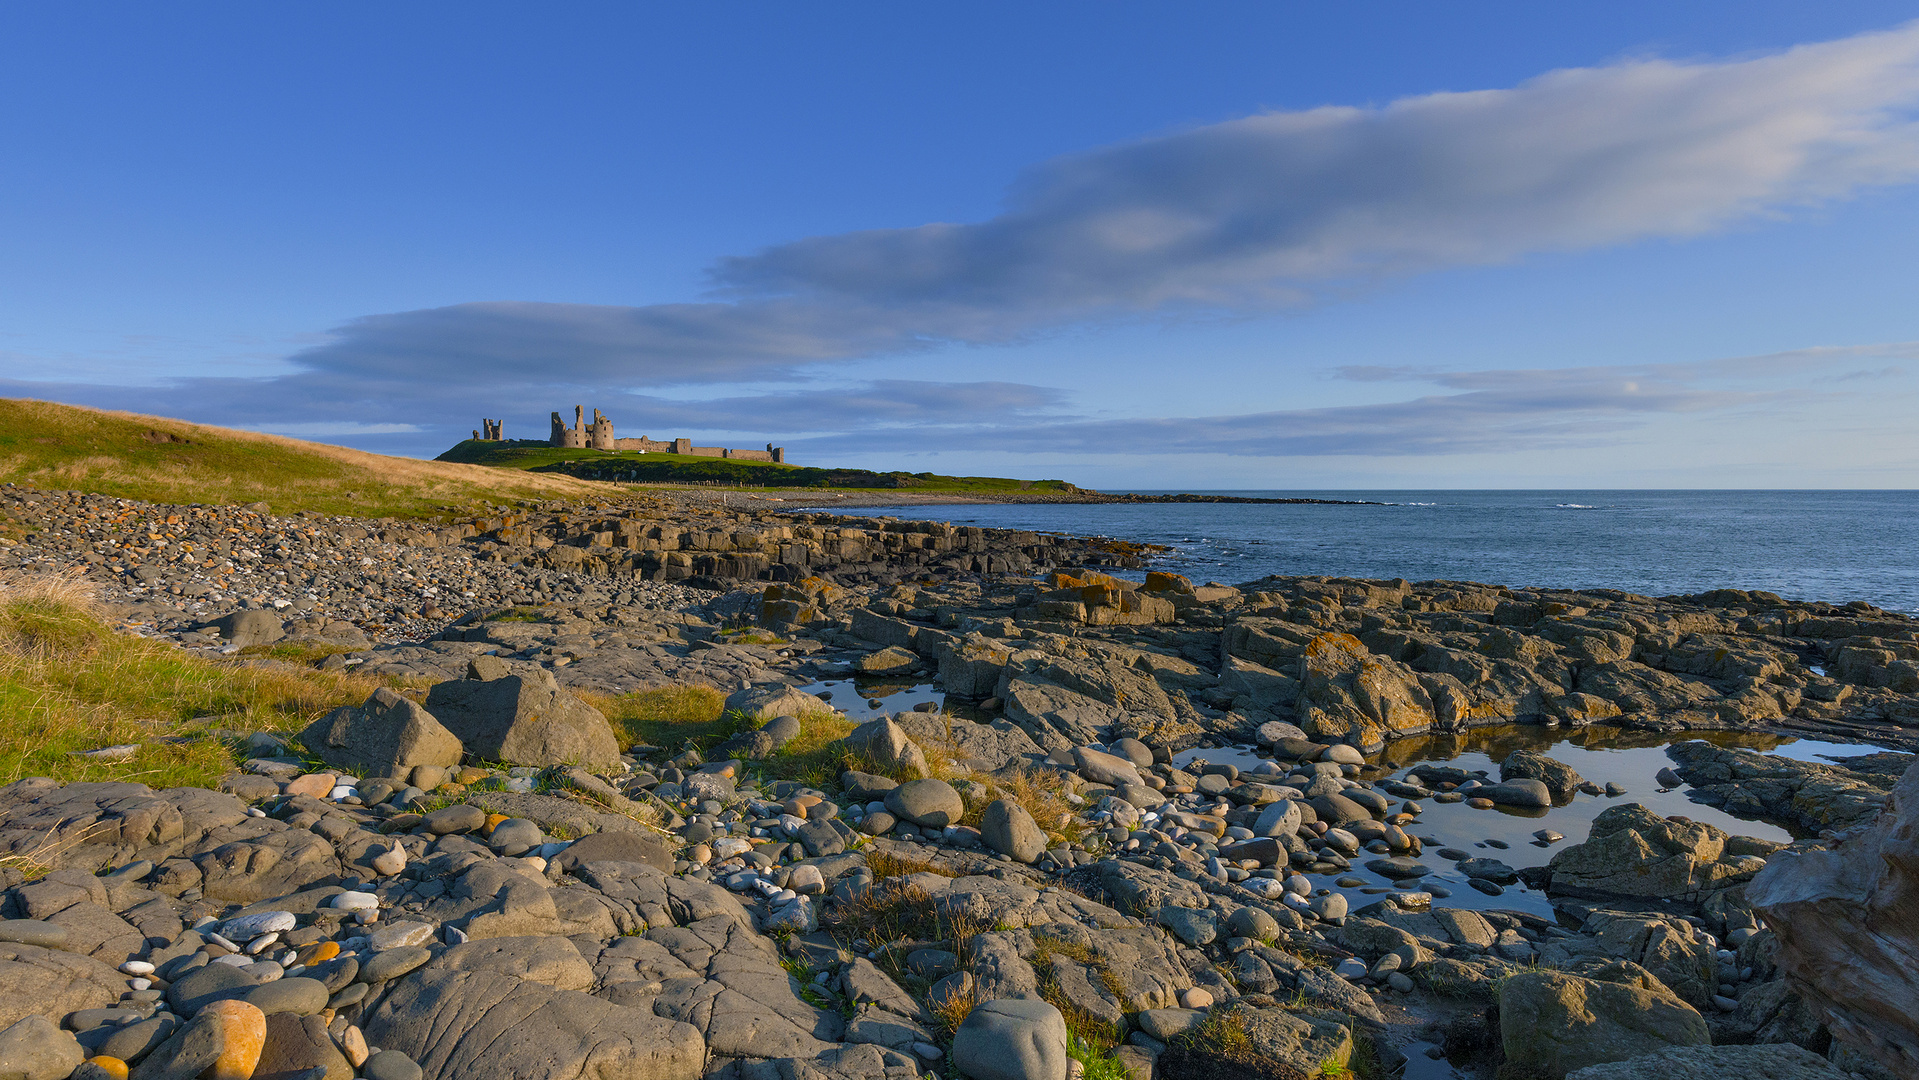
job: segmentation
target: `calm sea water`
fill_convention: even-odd
[[[984,526],[1092,534],[1170,545],[1175,552],[1155,565],[1203,581],[1239,583],[1274,574],[1464,580],[1519,587],[1614,588],[1654,596],[1727,588],[1768,590],[1793,600],[1864,601],[1889,609],[1919,615],[1919,491],[1452,491],[1338,492],[1230,491],[1223,495],[1369,500],[1389,504],[1360,506],[1210,504],[1004,505],[914,506],[856,512]]]

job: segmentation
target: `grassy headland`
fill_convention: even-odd
[[[752,488],[867,489],[911,489],[917,491],[1010,494],[1022,492],[1077,492],[1075,485],[1059,480],[1028,481],[994,477],[957,477],[928,473],[818,467],[684,455],[554,448],[538,440],[479,441],[466,439],[438,457],[437,461],[475,464],[538,473],[559,473],[585,479],[632,483],[677,484],[726,484]]]
[[[484,501],[594,497],[593,487],[570,477],[385,456],[278,436],[194,424],[178,420],[20,399],[0,399],[0,481],[173,504],[201,503],[231,505],[263,501],[279,514],[306,510],[363,517],[428,518]]]

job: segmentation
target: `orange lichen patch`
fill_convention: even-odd
[[[1343,633],[1325,633],[1317,636],[1307,643],[1304,650],[1308,657],[1323,657],[1335,651],[1343,652],[1356,656],[1366,654],[1368,650],[1354,635]]]

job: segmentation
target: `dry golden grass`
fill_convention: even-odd
[[[1054,839],[1072,841],[1080,839],[1087,831],[1087,827],[1077,816],[1065,798],[1065,782],[1057,771],[1048,769],[1043,770],[1022,766],[988,778],[991,785],[1000,796],[1018,804],[1030,814],[1041,829]]]
[[[578,693],[580,697],[606,715],[625,745],[644,744],[664,747],[676,751],[689,741],[702,742],[733,735],[736,725],[722,717],[725,695],[711,686],[677,685],[614,695],[588,691]]]
[[[23,399],[0,399],[0,479],[45,488],[74,489],[155,502],[238,504],[264,500],[279,514],[305,510],[364,516],[432,517],[445,505],[466,507],[483,500],[604,498],[614,487],[568,477],[387,456],[280,436],[200,425],[178,420]]]
[[[918,873],[932,873],[947,877],[955,876],[951,871],[930,860],[874,849],[866,851],[866,863],[877,879],[885,879],[903,877]]]
[[[963,991],[947,994],[929,1002],[929,1011],[934,1020],[937,1031],[943,1041],[949,1044],[960,1026],[978,1003],[977,988],[968,983]]]
[[[217,738],[197,737],[208,729],[293,731],[337,705],[360,703],[382,683],[366,677],[207,657],[186,652],[167,642],[117,633],[106,624],[86,587],[71,578],[0,576],[0,785],[34,774],[60,780],[131,780],[157,786],[210,785],[236,765],[233,749]],[[74,756],[78,752],[120,745],[138,746],[127,761],[107,761]]]

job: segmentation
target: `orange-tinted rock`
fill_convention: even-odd
[[[305,774],[287,782],[284,792],[289,795],[302,795],[317,798],[323,798],[329,795],[335,786],[336,774],[326,772]]]
[[[309,946],[299,952],[296,962],[301,965],[312,966],[328,961],[336,957],[340,951],[340,945],[335,941],[323,941]]]
[[[126,1080],[129,1072],[128,1065],[123,1061],[114,1057],[102,1055],[87,1059],[87,1063],[95,1066],[102,1072],[116,1080]]]
[[[206,1080],[251,1080],[263,1052],[267,1031],[267,1018],[259,1007],[237,1000],[222,1000],[208,1005],[201,1011],[217,1013],[223,1023],[224,1038],[219,1057],[203,1075]]]

